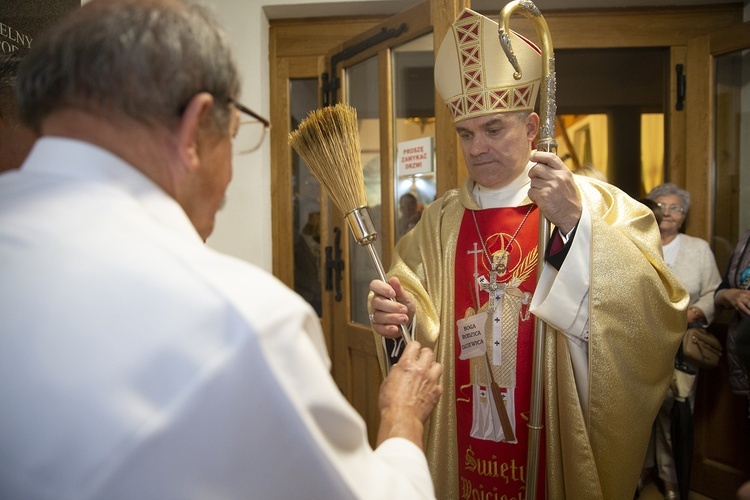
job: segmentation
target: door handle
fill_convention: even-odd
[[[333,291],[335,285],[335,301],[342,301],[341,283],[342,275],[344,268],[344,262],[341,258],[341,250],[340,246],[341,232],[340,228],[334,226],[334,247],[328,246],[325,249],[325,268],[326,272],[325,291]]]

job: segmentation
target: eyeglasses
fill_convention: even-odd
[[[234,154],[246,154],[255,151],[261,146],[267,131],[270,127],[270,122],[235,100],[231,99],[228,102],[244,115],[248,115],[240,123],[236,133],[233,139]]]
[[[684,207],[677,205],[672,205],[668,206],[662,203],[657,203],[657,205],[663,212],[668,210],[675,213],[684,213]]]

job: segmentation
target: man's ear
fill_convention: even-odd
[[[194,171],[198,169],[200,165],[200,159],[198,154],[199,144],[199,137],[201,130],[201,125],[206,117],[211,111],[213,105],[214,99],[212,95],[206,92],[202,92],[193,96],[188,103],[181,117],[177,133],[177,144],[179,156],[183,163],[189,171]]]
[[[527,137],[529,141],[534,141],[536,138],[539,131],[539,127],[540,119],[539,115],[535,112],[530,112],[526,119],[526,127]]]

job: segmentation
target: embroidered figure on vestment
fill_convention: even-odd
[[[519,289],[520,284],[534,271],[538,255],[536,246],[525,256],[514,236],[502,233],[493,234],[484,242],[477,223],[477,230],[483,250],[474,245],[474,251],[467,252],[473,256],[476,304],[481,304],[486,292],[488,300],[477,310],[473,308],[467,309],[459,327],[480,320],[486,321],[483,330],[484,342],[481,351],[472,348],[471,355],[462,351],[462,359],[471,358],[471,379],[475,423],[471,435],[478,439],[515,443],[516,429],[514,394],[516,383],[516,352],[519,322],[528,320],[532,294]],[[492,397],[492,382],[503,401],[503,407],[498,408]],[[500,246],[490,257],[488,249],[499,242]],[[518,262],[510,262],[510,254],[519,255]],[[504,424],[497,428],[498,421]],[[525,217],[515,234],[525,221]]]

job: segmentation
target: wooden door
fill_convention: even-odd
[[[693,194],[698,194],[690,212],[689,231],[711,242],[720,271],[725,271],[732,250],[743,230],[750,226],[750,183],[750,152],[750,129],[743,116],[749,111],[746,73],[750,68],[746,52],[750,45],[750,24],[746,23],[690,40],[687,46],[686,68],[687,84],[686,106],[687,118],[687,165],[686,188]],[[733,394],[729,389],[727,363],[725,355],[717,369],[700,371],[694,414],[695,444],[691,486],[693,490],[718,499],[733,499],[738,486],[750,478],[750,427],[747,398]],[[729,314],[719,314],[710,329],[724,342]]]

